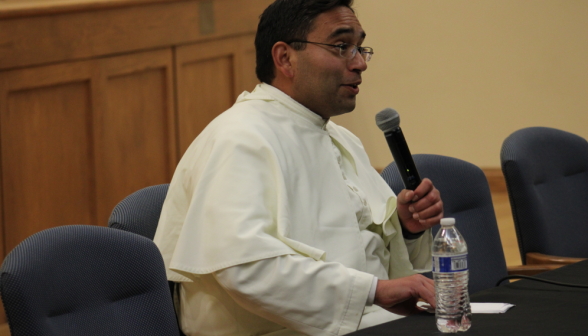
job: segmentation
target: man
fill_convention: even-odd
[[[171,183],[154,240],[162,252],[170,280],[180,283],[180,326],[187,335],[340,335],[418,311],[416,301],[420,298],[434,305],[434,283],[417,272],[431,267],[431,227],[439,222],[444,213],[439,193],[427,178],[415,191],[402,191],[397,198],[373,168],[359,140],[346,130],[329,121],[330,117],[352,111],[372,49],[360,47],[366,35],[351,8],[351,0],[276,0],[261,16],[256,39],[258,85],[252,93],[242,93],[234,106],[215,119],[195,140],[179,163]]]

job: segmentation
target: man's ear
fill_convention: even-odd
[[[294,75],[294,69],[296,62],[296,56],[293,49],[289,45],[284,42],[277,42],[272,49],[272,55],[275,67],[277,72],[281,73],[284,77],[292,79]]]

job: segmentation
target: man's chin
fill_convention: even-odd
[[[341,114],[349,113],[354,111],[356,107],[356,101],[355,97],[352,98],[345,102],[344,106],[342,106],[342,110],[343,112]]]
[[[340,109],[333,114],[333,116],[337,116],[353,112],[355,109],[355,104],[351,105],[353,106],[348,106]]]

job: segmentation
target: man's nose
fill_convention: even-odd
[[[358,71],[358,70],[362,72],[366,70],[367,70],[367,63],[359,51],[357,51],[354,57],[353,57],[349,63],[350,70],[353,71]]]

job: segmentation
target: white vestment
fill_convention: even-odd
[[[381,279],[404,277],[431,268],[431,234],[429,230],[417,240],[404,241],[396,211],[396,196],[370,164],[360,141],[347,130],[323,119],[272,86],[262,83],[251,93],[244,92],[233,106],[211,122],[189,147],[177,167],[165,201],[154,241],[162,253],[169,280],[181,283],[180,325],[187,335],[292,335],[293,331],[313,335],[342,335],[357,329],[364,313],[381,310],[378,306],[365,307],[374,275]],[[360,221],[348,189],[355,189],[371,215],[371,221]],[[333,145],[338,149],[345,162],[336,156]]]

